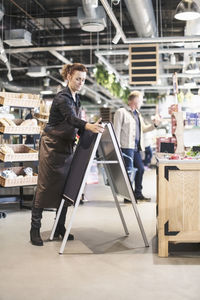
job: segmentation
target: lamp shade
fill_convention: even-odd
[[[174,17],[179,20],[187,21],[190,20],[194,20],[200,17],[200,9],[198,5],[192,0],[182,0],[178,5],[176,9],[176,11]]]
[[[185,80],[184,87],[187,88],[196,88],[196,81],[195,83],[194,79],[190,78],[188,78]]]

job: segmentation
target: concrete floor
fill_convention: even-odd
[[[155,201],[156,194],[155,179],[155,170],[145,172],[144,183],[144,195],[153,197],[151,203],[139,203],[138,208],[150,246],[146,249],[131,205],[124,205],[121,198],[120,201],[130,234],[128,238],[124,236],[124,231],[109,188],[101,182],[97,185],[88,185],[86,191],[86,196],[89,201],[79,207],[73,225],[72,232],[75,236],[75,241],[68,242],[63,255],[58,254],[62,241],[48,241],[54,218],[54,212],[44,212],[42,231],[42,236],[45,242],[43,247],[32,246],[29,241],[30,217],[30,210],[19,210],[15,204],[9,205],[3,204],[0,208],[7,212],[7,217],[0,220],[0,300],[20,300],[24,299],[51,300],[71,300],[75,299],[92,300],[112,299],[119,300],[141,300],[145,299],[176,300],[200,300],[200,286],[199,282],[200,274],[200,245],[175,246],[171,249],[169,258],[158,258],[157,251]]]

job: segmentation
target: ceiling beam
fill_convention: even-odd
[[[9,54],[16,53],[35,52],[47,52],[52,50],[59,51],[67,51],[86,50],[91,50],[104,49],[108,49],[110,45],[106,44],[102,44],[104,45],[86,45],[68,46],[55,46],[37,47],[32,47],[26,48],[28,47],[9,49],[5,49],[5,52]],[[129,47],[123,44],[122,44],[120,45],[112,45],[112,49],[125,48],[129,49],[127,48]]]

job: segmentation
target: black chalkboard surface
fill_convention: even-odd
[[[124,161],[123,157],[122,156],[121,150],[117,141],[112,124],[110,124],[112,123],[108,124],[110,130],[109,131],[107,127],[105,130],[100,141],[99,147],[99,151],[102,155],[104,160],[109,161],[116,161],[119,163],[113,164],[106,164],[105,167],[106,170],[109,174],[116,194],[126,198],[130,199],[130,192],[133,193],[133,189],[127,172],[125,168]]]
[[[98,134],[96,134],[86,130],[81,136],[78,143],[76,150],[73,157],[69,172],[67,177],[63,195],[64,198],[70,199],[74,201],[74,204],[77,199],[78,194],[85,174],[88,164],[91,158],[92,151],[93,151]]]
[[[100,160],[109,161],[114,161],[117,163],[106,164],[105,167],[107,173],[109,172],[110,177],[116,194],[130,199],[130,192],[132,195],[133,191],[132,186],[130,182],[129,177],[126,171],[122,155],[111,123],[110,123],[105,126],[104,131],[98,142],[97,139],[98,134],[91,133],[90,131],[85,131],[81,136],[75,152],[73,158],[66,182],[63,196],[65,200],[70,199],[75,203],[77,199],[80,188],[84,178],[87,167],[91,159],[91,155],[95,146],[98,147],[99,152],[100,156]],[[97,141],[99,145],[94,145]]]

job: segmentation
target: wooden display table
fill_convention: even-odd
[[[168,257],[168,246],[169,242],[178,243],[200,243],[200,160],[170,160],[161,155],[157,157],[157,196],[158,214],[157,218],[158,224],[158,255],[161,257]]]

